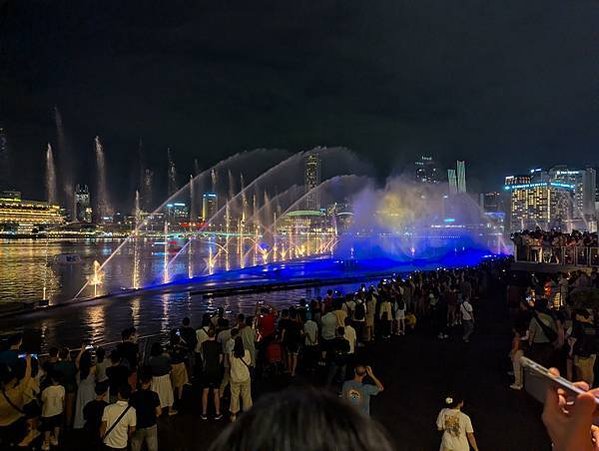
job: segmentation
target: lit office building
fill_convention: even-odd
[[[187,223],[189,219],[189,211],[187,205],[184,203],[174,202],[176,203],[168,203],[166,206],[166,217],[170,224],[180,223]]]
[[[85,223],[92,223],[92,212],[90,194],[89,190],[87,185],[77,185],[75,192],[75,218],[78,222]]]
[[[504,211],[502,193],[498,192],[489,192],[485,193],[480,193],[480,205],[483,212],[499,212]]]
[[[438,184],[440,181],[440,172],[436,163],[434,159],[430,156],[421,156],[420,159],[415,162],[415,178],[417,182],[431,184]]]
[[[549,176],[551,181],[561,183],[569,184],[574,186],[574,195],[573,218],[578,219],[594,216],[596,212],[595,207],[596,171],[591,168],[580,170],[570,170],[565,166],[555,166],[548,171]]]
[[[21,193],[17,191],[5,191],[0,194],[0,228],[4,231],[16,233],[30,233],[36,228],[44,229],[50,227],[60,225],[64,223],[64,217],[62,212],[60,206],[40,201],[25,200],[21,198]]]
[[[529,175],[511,175],[505,177],[505,181],[504,185],[506,186],[515,185],[522,185],[531,183],[531,176]]]
[[[207,192],[203,194],[202,199],[202,217],[205,222],[209,220],[217,213],[218,209],[218,198],[216,193]]]
[[[305,164],[305,187],[307,195],[306,198],[306,208],[309,210],[318,210],[320,207],[320,201],[318,193],[311,191],[321,183],[321,161],[317,151],[313,151],[306,157]]]
[[[465,161],[459,161],[458,159],[457,164],[457,173],[456,171],[457,177],[457,192],[460,193],[467,193],[466,186]]]
[[[571,218],[574,187],[568,184],[553,182],[536,182],[532,183],[505,185],[504,189],[510,193],[510,223],[511,231],[540,228],[544,230],[549,230],[553,228],[559,230],[565,230],[567,221]]]
[[[458,190],[457,185],[456,169],[448,169],[448,174],[449,194],[452,195],[457,194]]]

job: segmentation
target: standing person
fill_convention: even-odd
[[[186,372],[188,376],[193,376],[193,370],[195,363],[195,351],[197,343],[197,337],[195,329],[190,326],[191,321],[188,317],[184,317],[180,328],[178,329],[181,342],[185,347],[184,363],[187,371]],[[186,381],[186,385],[190,382]]]
[[[116,349],[121,357],[123,364],[128,367],[129,372],[128,381],[133,391],[137,384],[137,371],[139,348],[137,341],[137,331],[133,326],[122,331],[121,336],[123,341],[117,345]]]
[[[110,360],[106,358],[106,350],[102,347],[97,347],[96,350],[96,382],[99,383],[105,382],[108,380],[108,376],[106,375],[106,371],[110,364]]]
[[[373,342],[375,335],[375,321],[377,302],[376,291],[372,290],[368,295],[365,310],[366,317],[365,322],[366,336],[365,340],[368,342]]]
[[[342,389],[342,398],[354,406],[360,412],[366,416],[370,416],[370,397],[375,396],[384,390],[384,386],[374,374],[370,366],[357,365],[354,370],[354,379],[344,382]],[[375,384],[364,383],[365,377],[369,377]]]
[[[8,338],[8,349],[4,350],[0,352],[0,364],[6,364],[13,373],[19,370],[19,359],[20,349],[23,342],[23,338],[22,334],[14,334]]]
[[[251,377],[249,369],[251,362],[251,358],[249,352],[243,348],[243,343],[240,337],[236,337],[233,352],[231,355],[230,366],[231,398],[230,408],[231,416],[231,421],[234,422],[240,409],[240,397],[244,412],[248,411],[252,406],[251,385]]]
[[[135,431],[137,419],[135,408],[129,405],[129,400],[131,393],[131,387],[127,384],[118,388],[116,403],[106,406],[103,413],[100,429],[100,434],[106,450],[126,450],[129,440]]]
[[[469,451],[471,446],[474,451],[478,451],[478,448],[469,416],[460,411],[465,403],[461,397],[454,395],[450,395],[445,400],[446,407],[441,410],[437,418],[436,424],[439,431],[443,432],[440,451]]]
[[[344,327],[338,327],[336,333],[336,338],[331,343],[328,350],[327,355],[328,371],[327,375],[326,386],[329,388],[336,379],[344,380],[346,372],[348,356],[350,345],[345,336],[345,331]]]
[[[571,341],[573,341],[573,364],[576,371],[576,379],[584,381],[591,387],[593,387],[594,379],[594,370],[597,352],[597,338],[596,331],[591,314],[586,309],[581,309],[576,311],[572,329]]]
[[[148,362],[150,372],[152,376],[151,389],[158,394],[160,401],[160,408],[168,410],[168,416],[176,415],[177,411],[173,409],[174,399],[173,390],[170,376],[171,368],[171,360],[169,355],[165,353],[161,344],[155,341],[152,346],[150,352],[151,356]]]
[[[393,316],[392,315],[392,307],[391,303],[386,296],[381,303],[380,308],[379,314],[379,318],[381,325],[381,336],[385,339],[389,339],[391,334],[391,328]]]
[[[15,374],[6,363],[1,364],[1,382],[2,396],[0,396],[0,445],[4,448],[15,446],[20,442],[26,434],[26,427],[23,408],[27,400],[26,393],[31,381],[31,355],[25,356],[25,370],[23,378],[20,381]]]
[[[78,369],[76,376],[76,380],[78,384],[74,421],[73,425],[74,429],[82,429],[85,424],[83,409],[87,403],[95,399],[96,369],[92,357],[91,352],[82,345],[81,349],[76,359],[76,365]]]
[[[211,318],[209,313],[205,313],[202,318],[202,323],[201,327],[197,329],[196,334],[196,347],[195,351],[196,355],[196,367],[195,372],[196,376],[200,377],[203,364],[201,361],[201,349],[202,343],[208,339],[208,330],[212,327]]]
[[[535,300],[532,318],[529,325],[529,341],[531,358],[540,364],[546,367],[552,366],[554,350],[553,343],[558,339],[556,323],[547,308],[547,300],[543,298],[539,298]]]
[[[353,365],[357,344],[357,338],[356,331],[352,325],[351,326],[352,322],[348,316],[345,321],[344,335],[349,344],[348,359],[348,363]]]
[[[301,336],[302,328],[296,311],[292,311],[289,319],[283,331],[282,340],[284,344],[287,356],[287,367],[291,377],[295,377],[297,367],[299,350],[301,342]]]
[[[105,382],[96,383],[95,391],[96,397],[93,401],[88,402],[83,409],[83,413],[85,421],[85,428],[86,432],[91,438],[92,446],[94,450],[99,450],[102,443],[101,437],[99,434],[101,424],[104,410],[108,404],[107,400],[108,396],[108,384]]]
[[[221,380],[223,376],[223,358],[222,349],[215,339],[215,331],[212,329],[208,329],[208,338],[202,343],[201,354],[203,365],[202,390],[202,420],[207,420],[208,404],[210,391],[212,390],[215,410],[215,420],[222,419],[219,388]]]
[[[159,398],[157,393],[151,390],[152,376],[148,371],[142,373],[140,378],[141,388],[133,393],[130,398],[130,405],[135,408],[136,416],[136,428],[131,439],[131,451],[141,451],[144,441],[148,451],[158,451],[157,418],[161,415],[162,411]]]
[[[181,340],[180,335],[175,335],[171,337],[171,349],[170,353],[171,363],[171,379],[175,394],[175,399],[178,404],[181,400],[184,387],[188,382],[188,375],[185,363],[190,350],[187,347]]]
[[[323,358],[327,354],[336,335],[335,335],[337,320],[336,316],[333,312],[329,312],[321,317],[321,350],[323,354]]]
[[[256,362],[256,335],[255,331],[253,327],[253,317],[249,316],[244,318],[244,320],[240,320],[239,326],[239,335],[242,339],[244,346],[250,353],[252,360],[252,366],[255,366]],[[244,315],[238,315],[241,317]]]
[[[356,304],[354,309],[353,320],[353,327],[355,328],[358,342],[362,342],[365,338],[364,336],[366,319],[366,308],[365,301],[361,297],[357,297]]]
[[[303,363],[305,368],[310,371],[314,369],[318,358],[318,324],[312,319],[308,319],[303,326],[304,346],[304,356]]]
[[[230,365],[231,355],[233,351],[235,340],[238,336],[238,329],[232,329],[228,331],[226,338],[222,338],[222,332],[218,334],[217,341],[221,347],[221,351],[224,357],[223,364],[224,370],[222,380],[220,384],[219,391],[221,398],[223,397],[226,389],[230,382]],[[219,342],[219,337],[221,337],[222,342]]]
[[[523,387],[523,369],[520,360],[524,355],[528,345],[528,331],[519,329],[514,326],[513,333],[512,348],[509,355],[511,360],[514,374],[514,383],[509,388],[520,391]]]
[[[65,405],[65,388],[60,383],[61,374],[55,371],[50,374],[51,385],[44,389],[41,395],[42,407],[42,426],[44,434],[44,439],[41,447],[42,451],[48,451],[51,443],[52,446],[58,446],[59,442],[60,429],[62,424]]]
[[[55,364],[54,369],[62,374],[62,382],[65,389],[65,409],[64,411],[66,428],[70,428],[73,423],[73,413],[75,406],[77,387],[76,378],[77,368],[75,364],[71,359],[69,348],[64,347],[59,350],[59,361]]]
[[[463,342],[468,343],[471,336],[474,330],[474,317],[473,308],[468,299],[466,297],[460,305],[460,310],[462,321],[464,333],[463,334]]]
[[[111,366],[106,369],[106,375],[108,379],[109,392],[108,393],[108,398],[110,402],[116,402],[117,397],[118,387],[128,383],[129,370],[122,362],[121,356],[117,350],[113,350],[110,356]]]
[[[400,295],[397,299],[395,305],[395,313],[394,317],[397,325],[396,334],[401,336],[405,335],[405,320],[406,304],[403,298],[403,295]]]

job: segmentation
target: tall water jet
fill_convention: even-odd
[[[192,225],[194,224],[197,217],[196,206],[195,192],[194,185],[194,176],[190,174],[190,180],[189,184],[190,188],[190,202],[189,210],[190,232],[192,229]]]
[[[46,159],[46,197],[49,204],[54,204],[58,203],[58,196],[56,180],[56,175],[55,166],[52,147],[50,143],[47,144]]]
[[[194,161],[194,176],[196,176],[200,174],[201,172],[201,170],[199,162],[197,158],[195,158]]]
[[[106,166],[103,146],[98,135],[94,140],[95,145],[97,180],[97,210],[99,218],[112,214],[110,208],[107,188],[106,175]]]
[[[71,156],[69,155],[69,151],[61,114],[57,106],[54,106],[53,111],[56,129],[57,141],[57,153],[62,183],[63,197],[64,205],[68,208],[72,208],[72,216],[75,217],[74,198],[74,186],[72,178],[73,169]]]
[[[140,200],[140,195],[139,190],[136,190],[135,193],[134,205],[134,209],[135,227],[137,228],[139,224],[140,220],[141,213]]]

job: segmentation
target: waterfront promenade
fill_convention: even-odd
[[[478,320],[472,341],[465,345],[457,336],[442,342],[423,326],[407,337],[395,337],[389,342],[379,342],[359,349],[359,354],[364,362],[371,365],[385,385],[385,392],[372,400],[372,416],[388,430],[398,450],[438,450],[440,436],[435,429],[435,418],[449,389],[458,388],[464,392],[466,403],[464,411],[471,416],[480,450],[550,450],[550,445],[540,418],[541,407],[524,392],[516,392],[509,389],[510,377],[506,374],[510,366],[507,357],[511,336],[510,324],[505,303],[505,288],[496,284],[490,290],[492,296],[475,303]],[[200,420],[200,403],[197,389],[192,389],[191,396],[187,396],[178,416],[161,418],[159,424],[159,441],[161,450],[178,451],[198,451],[208,449],[210,443],[227,424],[225,420],[218,422]],[[64,434],[61,449],[79,451],[85,441],[85,433],[75,431]],[[282,376],[273,381],[257,381],[254,390],[255,398],[268,391],[277,390],[289,384]],[[298,376],[291,385],[313,382]]]

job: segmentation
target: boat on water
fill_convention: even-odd
[[[68,253],[64,253],[55,256],[51,264],[54,265],[64,266],[65,265],[78,265],[82,263],[81,257],[77,254]]]

